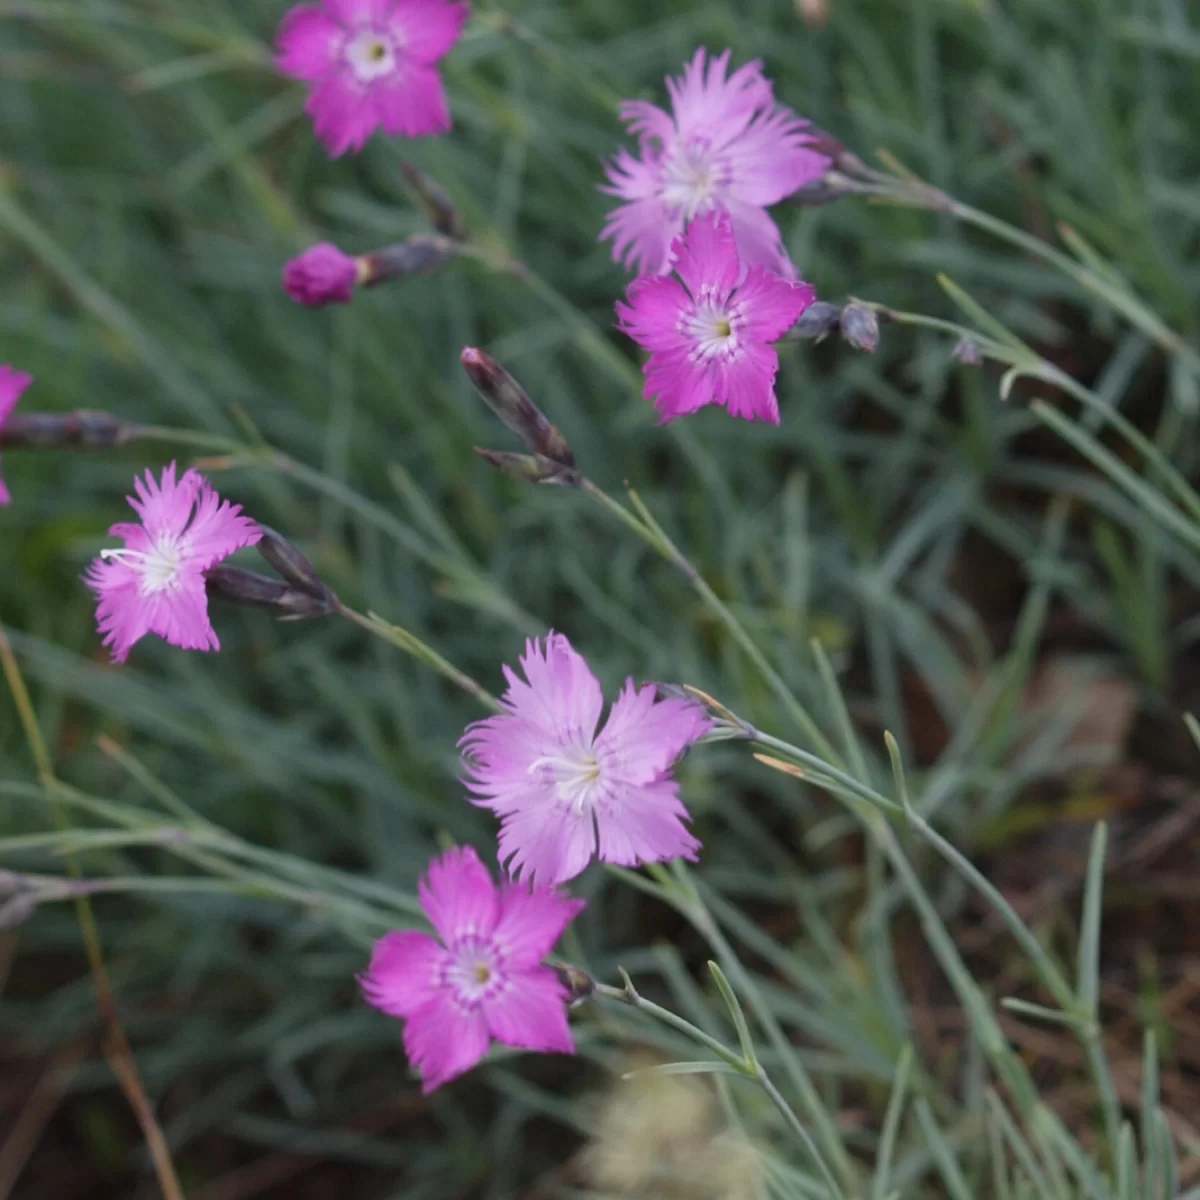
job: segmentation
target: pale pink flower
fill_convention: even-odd
[[[775,102],[772,87],[756,60],[727,76],[730,51],[712,59],[700,48],[678,79],[667,78],[672,114],[648,102],[632,101],[623,104],[620,116],[639,141],[637,157],[622,148],[608,167],[609,186],[602,189],[626,202],[611,212],[600,238],[613,238],[613,257],[645,275],[669,270],[671,243],[694,217],[716,210],[729,213],[743,266],[762,265],[790,278],[795,273],[767,208],[821,177],[832,166],[830,158],[811,147],[815,139],[809,123]]]
[[[564,636],[552,633],[542,642],[530,640],[521,659],[524,681],[506,666],[507,690],[501,702],[505,712],[469,726],[461,741],[468,785],[478,804],[500,815],[499,854],[514,872],[552,885],[578,876],[595,854],[605,862],[630,866],[678,858],[695,859],[700,845],[683,823],[689,818],[670,772],[684,750],[710,727],[700,705],[677,699],[658,700],[654,685],[637,688],[630,678],[614,703],[603,729],[597,729],[604,703],[599,683]]]
[[[446,95],[435,65],[456,43],[469,13],[469,4],[447,0],[321,0],[294,7],[285,17],[278,36],[277,66],[287,75],[312,85],[306,110],[313,119],[316,133],[333,157],[361,149],[378,127],[391,136],[420,137],[448,132],[451,122]]]
[[[344,253],[332,243],[318,243],[285,265],[283,280],[284,289],[293,301],[313,308],[333,303],[347,303],[352,299],[359,276],[358,260]]]
[[[164,469],[160,484],[149,471],[135,482],[136,497],[126,498],[142,522],[113,524],[108,533],[125,541],[124,549],[103,550],[83,578],[98,598],[97,624],[116,662],[124,662],[135,642],[150,632],[183,649],[219,650],[219,641],[208,617],[204,572],[245,546],[256,544],[262,537],[259,525],[241,514],[240,506],[221,501],[207,479],[190,469],[177,482],[174,462]]]
[[[569,923],[586,904],[552,890],[505,882],[498,888],[472,848],[454,848],[432,862],[419,890],[422,907],[441,940],[416,931],[392,932],[376,942],[369,967],[360,980],[365,997],[374,1007],[405,1020],[404,1043],[409,1060],[421,1071],[425,1094],[469,1070],[485,1056],[492,1039],[509,1046],[543,1052],[574,1053],[574,1046],[566,1015],[568,994],[553,970],[541,964]]]
[[[0,429],[7,420],[13,409],[33,381],[31,375],[16,370],[8,365],[0,365]],[[0,505],[6,505],[11,501],[10,493],[0,477]]]
[[[780,360],[770,344],[784,335],[816,298],[811,284],[786,280],[757,265],[743,277],[729,215],[713,213],[693,221],[671,249],[678,278],[651,275],[634,280],[627,291],[628,304],[616,303],[620,329],[651,353],[645,367],[645,397],[654,401],[663,423],[709,404],[723,405],[734,417],[780,423],[774,384]]]

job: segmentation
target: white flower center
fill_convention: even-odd
[[[458,1001],[469,1007],[495,995],[507,986],[507,979],[502,970],[496,948],[488,941],[475,937],[467,937],[459,940],[454,949],[455,959],[444,968],[443,984],[453,990]]]
[[[360,83],[368,83],[395,70],[396,64],[396,48],[392,38],[375,30],[367,29],[346,40],[344,56]]]
[[[185,556],[185,548],[178,536],[163,533],[147,552],[128,549],[108,549],[100,551],[100,557],[108,561],[122,562],[132,567],[138,575],[141,595],[152,595],[167,590],[174,591],[180,589],[182,569]]]
[[[739,356],[742,347],[739,332],[744,322],[739,304],[719,301],[708,289],[702,289],[693,307],[681,317],[678,328],[692,343],[688,361],[695,363],[709,363],[717,360],[730,361]]]
[[[603,789],[601,780],[602,769],[594,748],[590,746],[564,747],[561,754],[544,756],[535,760],[528,768],[530,773],[540,772],[552,782],[559,799],[579,814],[590,809]]]
[[[663,162],[663,201],[671,212],[681,213],[686,221],[708,210],[720,191],[729,181],[728,167],[713,151],[708,139],[693,137],[667,154]]]

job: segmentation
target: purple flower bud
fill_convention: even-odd
[[[874,352],[878,346],[880,334],[878,317],[873,310],[861,304],[850,303],[841,311],[840,326],[843,338],[855,349],[868,353]]]
[[[827,302],[817,301],[810,305],[804,312],[788,334],[789,339],[796,338],[804,340],[818,340],[826,336],[838,327],[841,316],[841,309],[836,305]]]
[[[368,253],[359,260],[360,272],[357,280],[364,286],[369,287],[394,279],[428,274],[459,255],[461,248],[459,243],[441,234],[418,234],[398,243]]]
[[[257,546],[258,553],[290,584],[315,596],[322,597],[333,594],[305,556],[279,533],[267,526],[260,526],[263,535]]]
[[[100,449],[123,445],[137,435],[136,429],[110,414],[97,411],[78,410],[68,413],[26,413],[10,418],[0,429],[0,449],[31,449],[76,447],[88,449]]]
[[[567,964],[558,964],[553,967],[558,979],[567,993],[569,1005],[575,1005],[581,1003],[591,997],[595,990],[595,981],[587,972],[580,968]]]
[[[530,451],[569,468],[575,467],[574,453],[560,431],[550,422],[516,381],[498,362],[476,348],[466,346],[461,354],[461,362],[473,385],[491,409],[523,442]]]
[[[317,307],[333,303],[348,303],[352,298],[356,284],[360,281],[360,261],[345,254],[331,243],[318,243],[300,256],[288,262],[284,270],[283,285],[286,292],[297,303]]]
[[[297,588],[285,582],[222,564],[204,571],[206,591],[209,598],[221,600],[240,606],[260,608],[274,613],[279,620],[301,620],[318,618],[332,615],[338,611],[338,601],[333,592],[326,587],[322,595]]]

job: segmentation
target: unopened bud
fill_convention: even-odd
[[[89,449],[104,449],[122,445],[136,436],[136,428],[105,412],[85,410],[79,410],[67,413],[24,413],[10,417],[0,428],[0,449],[32,449],[74,447]]]
[[[326,588],[323,594],[317,594],[294,586],[288,583],[234,567],[222,564],[208,569],[205,573],[206,591],[209,597],[242,606],[260,608],[273,612],[281,620],[301,620],[318,618],[332,615],[338,611],[338,601],[333,592]]]
[[[29,919],[36,910],[38,903],[37,895],[30,891],[23,891],[18,893],[0,907],[0,931],[14,929]]]
[[[348,303],[352,298],[356,284],[363,282],[362,260],[349,256],[331,243],[319,243],[285,265],[283,276],[284,289],[293,301],[311,307],[319,307],[334,303]]]
[[[880,334],[878,317],[873,310],[861,304],[852,303],[845,306],[841,313],[840,326],[843,338],[855,349],[868,353],[874,352],[878,348]]]
[[[952,352],[953,361],[970,366],[981,366],[985,360],[981,349],[977,342],[968,337],[963,337],[956,344]]]
[[[259,553],[279,574],[283,579],[302,590],[318,596],[333,594],[301,551],[272,528],[260,524],[261,538],[256,547]]]
[[[515,380],[498,362],[476,348],[468,347],[462,351],[461,362],[475,388],[491,409],[522,441],[530,451],[568,468],[575,467],[574,454],[560,431],[549,421]]]
[[[805,310],[787,336],[804,340],[820,340],[838,328],[841,317],[841,310],[837,305],[817,300]]]
[[[580,486],[581,478],[578,471],[541,455],[526,455],[480,448],[476,446],[475,453],[504,474],[521,482],[576,487]]]
[[[454,240],[441,234],[417,234],[403,241],[366,254],[360,260],[359,282],[365,287],[372,287],[393,279],[429,274],[459,255],[461,248]]]
[[[456,241],[465,241],[469,231],[449,195],[436,180],[426,173],[408,162],[401,162],[401,172],[425,214],[438,232]]]
[[[555,973],[568,995],[568,1004],[575,1005],[581,1003],[589,998],[595,992],[595,981],[587,972],[580,968],[567,964],[559,964],[554,966]]]

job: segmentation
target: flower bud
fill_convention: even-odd
[[[359,282],[367,288],[397,278],[427,275],[460,254],[460,245],[450,238],[440,234],[418,234],[410,237],[403,242],[391,245],[364,255],[359,261],[360,267]]]
[[[981,349],[977,342],[968,337],[963,337],[956,343],[951,356],[953,361],[970,366],[981,366],[985,360]]]
[[[0,429],[0,449],[30,449],[75,447],[87,449],[104,449],[122,445],[136,437],[136,428],[105,412],[85,410],[78,410],[68,413],[23,413],[9,418]]]
[[[521,482],[578,487],[581,481],[578,471],[567,467],[542,455],[532,456],[486,449],[475,447],[475,453],[504,474]]]
[[[275,530],[260,524],[262,536],[256,547],[261,556],[277,571],[282,578],[300,590],[317,597],[332,596],[332,592],[317,573],[310,562],[298,549]]]
[[[324,596],[294,587],[287,583],[238,568],[222,564],[205,570],[206,591],[209,598],[223,600],[240,606],[261,608],[274,613],[279,620],[301,620],[319,618],[335,614],[338,610],[338,601],[333,592],[326,588]]]
[[[868,353],[874,352],[878,346],[880,334],[878,317],[873,310],[861,304],[852,303],[845,306],[840,316],[840,325],[843,338],[855,349]]]
[[[841,310],[837,305],[817,300],[807,308],[788,334],[789,339],[794,338],[805,340],[821,340],[837,328],[841,317]]]
[[[575,1005],[581,1003],[589,998],[595,992],[595,981],[587,972],[580,968],[567,964],[557,964],[553,968],[560,982],[568,994],[568,1004]]]
[[[298,303],[314,307],[335,303],[348,303],[352,298],[356,284],[362,282],[363,269],[360,260],[347,255],[331,243],[319,243],[286,264],[283,276],[283,286],[288,295]]]
[[[468,347],[462,351],[461,362],[475,388],[491,409],[522,441],[530,451],[568,468],[575,467],[574,454],[562,434],[545,416],[510,374],[492,358],[476,348]]]
[[[410,163],[401,161],[400,170],[423,211],[437,232],[456,241],[466,241],[468,231],[452,200],[440,184],[429,175]]]

